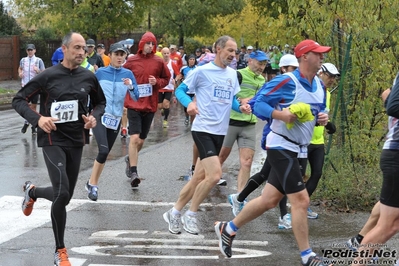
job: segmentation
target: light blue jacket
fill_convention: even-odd
[[[123,113],[124,102],[127,92],[129,92],[132,99],[136,102],[139,97],[139,92],[136,80],[132,72],[124,67],[116,68],[110,65],[111,66],[103,67],[99,68],[95,74],[101,86],[103,91],[106,98],[106,102],[105,113],[108,113],[118,117],[121,117]],[[124,85],[123,79],[128,78],[132,80],[132,85]]]

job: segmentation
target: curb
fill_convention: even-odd
[[[7,110],[13,109],[12,108],[12,99],[15,97],[16,93],[8,93],[10,94],[6,94],[0,95],[0,111]]]
[[[13,109],[12,106],[12,104],[10,103],[6,103],[8,104],[0,104],[0,111],[10,110]]]

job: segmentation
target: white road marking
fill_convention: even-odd
[[[181,234],[174,234],[167,233],[167,238],[147,238],[127,237],[127,235],[141,235],[149,233],[149,231],[137,230],[106,230],[104,231],[99,231],[92,234],[88,239],[94,240],[96,243],[101,242],[105,242],[109,243],[110,241],[119,242],[128,242],[130,243],[136,241],[142,242],[145,241],[153,243],[175,244],[180,243],[189,243],[199,245],[218,245],[218,240],[208,240],[204,239],[204,235]],[[255,241],[239,240],[235,240],[234,243],[235,246],[239,245],[250,246],[267,246],[269,241]],[[160,234],[156,231],[150,234],[154,236],[158,235],[162,236],[164,234]]]
[[[80,266],[84,265],[84,264],[87,260],[87,259],[71,258],[69,258],[70,262],[72,265],[73,266]]]
[[[37,201],[34,206],[34,210],[29,217],[23,215],[21,208],[23,197],[9,196],[5,196],[0,198],[0,208],[1,212],[0,219],[0,244],[8,241],[31,230],[41,226],[51,221],[50,214],[51,202],[45,200],[41,201]],[[83,204],[85,202],[76,201],[72,201],[67,207],[67,212]]]
[[[95,232],[88,238],[97,244],[103,242],[107,244],[113,241],[114,245],[100,245],[74,247],[70,250],[74,252],[90,256],[110,256],[110,253],[104,253],[102,249],[110,250],[111,249],[115,250],[113,254],[117,257],[156,259],[219,259],[219,255],[146,255],[142,254],[136,255],[130,255],[130,252],[122,251],[125,249],[138,249],[142,250],[149,249],[179,250],[194,251],[198,250],[219,251],[218,240],[205,240],[203,235],[193,236],[188,234],[174,235],[168,234],[168,238],[163,238],[127,237],[133,235],[144,235],[149,234],[153,236],[165,236],[158,231],[150,233],[149,231],[141,230],[107,230]],[[247,246],[256,247],[264,247],[268,245],[268,241],[256,241],[236,240],[234,243],[235,248],[233,248],[235,254],[233,258],[249,258],[267,256],[272,253],[262,250],[248,249]],[[131,245],[130,243],[141,243],[137,245]],[[119,250],[121,254],[115,255]],[[129,245],[125,245],[124,243],[129,243]],[[247,248],[241,248],[242,245]]]
[[[72,248],[72,251],[85,255],[100,256],[110,256],[110,254],[107,254],[100,251],[105,248],[108,252],[111,249],[138,249],[143,250],[148,249],[152,250],[159,249],[165,250],[169,249],[174,250],[184,250],[186,251],[191,250],[195,251],[196,250],[219,251],[219,246],[207,246],[199,245],[201,246],[179,245],[130,245],[120,246],[116,245],[100,246],[88,246],[76,247]],[[128,258],[135,258],[158,259],[205,259],[216,260],[221,257],[218,255],[174,255],[148,255],[140,254],[138,255],[123,254],[119,255],[114,255],[115,257]],[[234,253],[233,258],[248,258],[261,257],[271,255],[271,253],[267,251],[250,249],[240,248],[233,248]],[[217,245],[217,241],[213,241],[215,245]],[[242,243],[237,243],[238,241],[234,243],[239,245]],[[138,239],[134,241],[142,241]],[[124,253],[126,252],[120,251]]]
[[[102,249],[145,249],[188,250],[202,250],[215,251],[219,250],[217,240],[205,240],[203,235],[194,236],[189,234],[173,235],[166,232],[156,231],[150,233],[146,230],[107,230],[93,233],[89,239],[93,240],[97,243],[105,241],[113,241],[117,243],[116,245],[85,246],[71,248],[74,252],[86,255],[107,256],[111,256],[102,252]],[[23,215],[21,209],[21,205],[23,197],[11,196],[4,196],[0,198],[0,208],[1,212],[0,219],[0,244],[1,244],[41,226],[51,221],[50,216],[51,202],[44,200],[39,200],[35,203],[33,213],[28,217]],[[126,205],[163,207],[164,206],[173,206],[174,202],[152,202],[130,201],[102,200],[95,202],[84,199],[73,199],[67,207],[67,211],[72,210],[84,204],[107,204]],[[271,254],[267,251],[244,248],[240,248],[241,246],[262,247],[268,245],[268,241],[255,241],[237,240],[233,242],[237,248],[233,248],[235,253],[234,258],[249,258],[267,256]],[[120,255],[113,255],[117,257],[142,258],[153,259],[219,259],[220,256],[212,255],[189,255],[185,256],[179,255],[122,255],[124,252]],[[88,259],[77,258],[70,258],[71,262],[73,266],[83,266]],[[200,206],[207,207],[213,206],[222,207],[231,207],[228,203],[215,204],[205,203]],[[89,264],[89,266],[127,266],[125,265],[99,264]],[[141,243],[141,245],[122,245],[126,242],[131,243]],[[146,238],[146,234],[151,234],[152,238]],[[138,235],[144,237],[132,237]]]
[[[0,208],[1,212],[0,219],[0,244],[1,244],[43,225],[51,221],[50,216],[51,202],[39,199],[34,206],[34,210],[29,217],[24,216],[21,210],[21,204],[24,197],[12,196],[4,196],[0,198]],[[102,200],[95,202],[85,199],[72,199],[70,203],[67,207],[67,211],[72,210],[84,204],[109,204],[124,205],[147,206],[159,207],[168,206],[173,206],[174,202],[154,202],[132,201]],[[232,207],[227,203],[213,204],[209,203],[205,203],[200,205],[206,207]],[[9,227],[12,223],[13,227]]]

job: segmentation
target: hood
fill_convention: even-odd
[[[146,32],[142,37],[139,43],[139,46],[138,53],[142,53],[144,46],[146,42],[154,42],[153,49],[152,53],[154,54],[156,53],[156,49],[157,45],[156,38],[152,32]]]

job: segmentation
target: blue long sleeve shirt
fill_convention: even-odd
[[[108,113],[118,117],[121,117],[123,113],[124,101],[127,93],[129,93],[133,100],[136,101],[139,97],[139,92],[136,80],[132,72],[124,67],[116,68],[112,66],[105,67],[99,68],[95,74],[103,90],[104,94],[106,98],[106,102],[105,113]],[[128,78],[132,80],[132,85],[125,85],[123,79]]]

